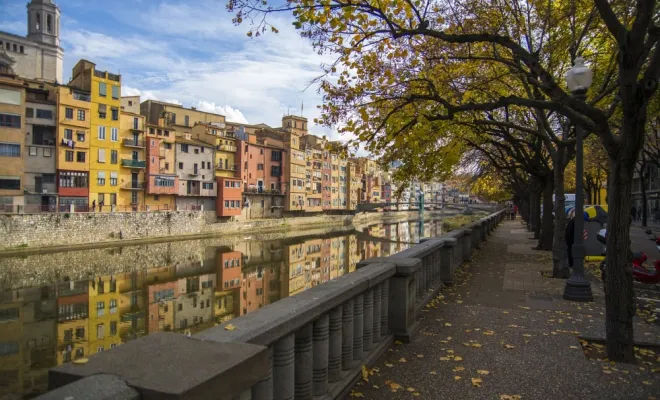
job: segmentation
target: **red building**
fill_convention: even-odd
[[[285,194],[288,186],[283,174],[284,168],[288,161],[282,133],[269,129],[264,128],[253,134],[246,134],[248,140],[237,140],[237,163],[239,167],[239,175],[245,186],[244,193],[262,193],[267,192],[272,193]]]
[[[242,201],[243,195],[243,184],[240,178],[216,177],[217,185],[216,210],[216,215],[219,217],[228,217],[240,215],[243,207]]]
[[[323,151],[322,168],[322,207],[324,211],[332,209],[331,190],[331,181],[332,167],[331,156],[328,151]]]

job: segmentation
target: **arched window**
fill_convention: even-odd
[[[36,16],[36,30],[39,31],[40,29],[41,20],[40,19],[40,14],[37,13]]]
[[[51,15],[47,15],[47,31],[48,33],[52,33],[52,17]]]

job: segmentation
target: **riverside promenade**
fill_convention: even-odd
[[[643,348],[638,349],[638,365],[617,364],[585,357],[605,358],[599,342],[581,342],[580,338],[604,339],[604,302],[602,284],[591,275],[594,303],[570,303],[561,298],[565,281],[543,277],[542,272],[552,270],[551,253],[531,250],[535,243],[519,221],[503,221],[471,259],[457,270],[454,286],[444,288],[422,313],[419,332],[409,343],[395,342],[378,361],[366,369],[364,378],[346,398],[387,399],[419,398],[428,399],[649,399],[660,398],[660,352]],[[635,342],[660,344],[660,328],[643,320],[635,320]]]

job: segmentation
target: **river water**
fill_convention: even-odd
[[[47,390],[48,368],[109,349],[153,332],[164,331],[192,334],[224,321],[235,318],[353,271],[360,260],[397,253],[424,237],[441,235],[441,222],[437,220],[415,221],[376,224],[357,231],[351,227],[289,233],[180,241],[13,257],[0,258],[0,396],[12,394],[27,398]]]

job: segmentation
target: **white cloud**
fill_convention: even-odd
[[[203,111],[219,114],[225,116],[227,121],[243,123],[247,124],[248,122],[243,113],[239,110],[227,105],[224,106],[218,105],[214,102],[200,101],[195,104],[196,109]]]

